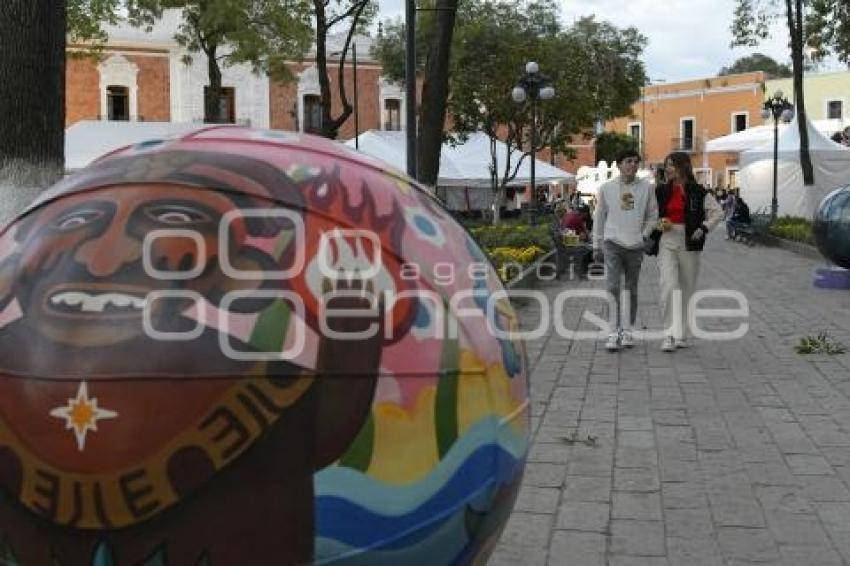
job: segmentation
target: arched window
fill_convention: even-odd
[[[140,118],[138,114],[138,89],[137,78],[139,70],[137,65],[120,54],[113,54],[98,65],[98,69],[100,77],[100,119],[105,120],[134,121]]]

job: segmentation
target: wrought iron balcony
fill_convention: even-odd
[[[701,145],[698,139],[694,137],[689,138],[671,138],[671,151],[677,151],[689,153],[693,153],[702,151]]]

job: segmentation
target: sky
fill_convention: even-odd
[[[755,52],[766,54],[781,63],[790,63],[787,32],[782,21],[776,24],[772,38],[753,48],[730,48],[731,37],[730,28],[735,0],[560,0],[562,20],[567,26],[580,17],[595,14],[598,20],[606,20],[619,27],[635,26],[648,38],[649,43],[644,52],[644,60],[649,78],[654,82],[670,82],[715,76],[722,67],[731,65],[735,60]],[[405,0],[379,0],[382,19],[404,15]]]

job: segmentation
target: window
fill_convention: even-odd
[[[397,131],[401,130],[401,101],[398,99],[387,99],[384,101],[385,119],[384,129],[390,131]]]
[[[641,128],[642,126],[640,122],[629,122],[627,126],[627,134],[634,139],[637,143],[637,147],[641,150],[643,143]]]
[[[726,187],[728,189],[734,189],[738,188],[738,173],[739,169],[729,167],[726,171],[727,180]]]
[[[222,87],[219,101],[220,123],[235,123],[235,89],[232,87]],[[205,101],[209,89],[206,85],[204,91]],[[208,116],[205,118],[205,122],[213,122]]]
[[[680,141],[679,148],[683,151],[692,151],[694,148],[694,118],[684,118],[680,120]]]
[[[321,98],[317,95],[305,95],[303,99],[304,106],[303,121],[303,126],[302,130],[307,133],[317,133],[321,131],[322,115]]]
[[[843,100],[828,100],[827,103],[827,114],[826,119],[843,119]]]
[[[731,133],[736,133],[747,129],[748,125],[748,112],[736,112],[732,114]]]
[[[121,86],[107,86],[107,112],[108,120],[113,121],[129,121],[129,88]]]

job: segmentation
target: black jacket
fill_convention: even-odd
[[[708,231],[704,225],[705,217],[705,199],[707,192],[705,188],[696,183],[685,183],[685,216],[686,250],[691,251],[702,251],[705,243],[705,238]],[[667,207],[672,191],[672,187],[668,182],[656,187],[656,194],[659,210],[659,218],[667,217]],[[703,228],[703,235],[699,240],[694,240],[690,237],[699,228]]]
[[[751,222],[749,207],[744,201],[739,199],[736,203],[733,214],[731,218],[732,221],[743,224],[750,224]]]

